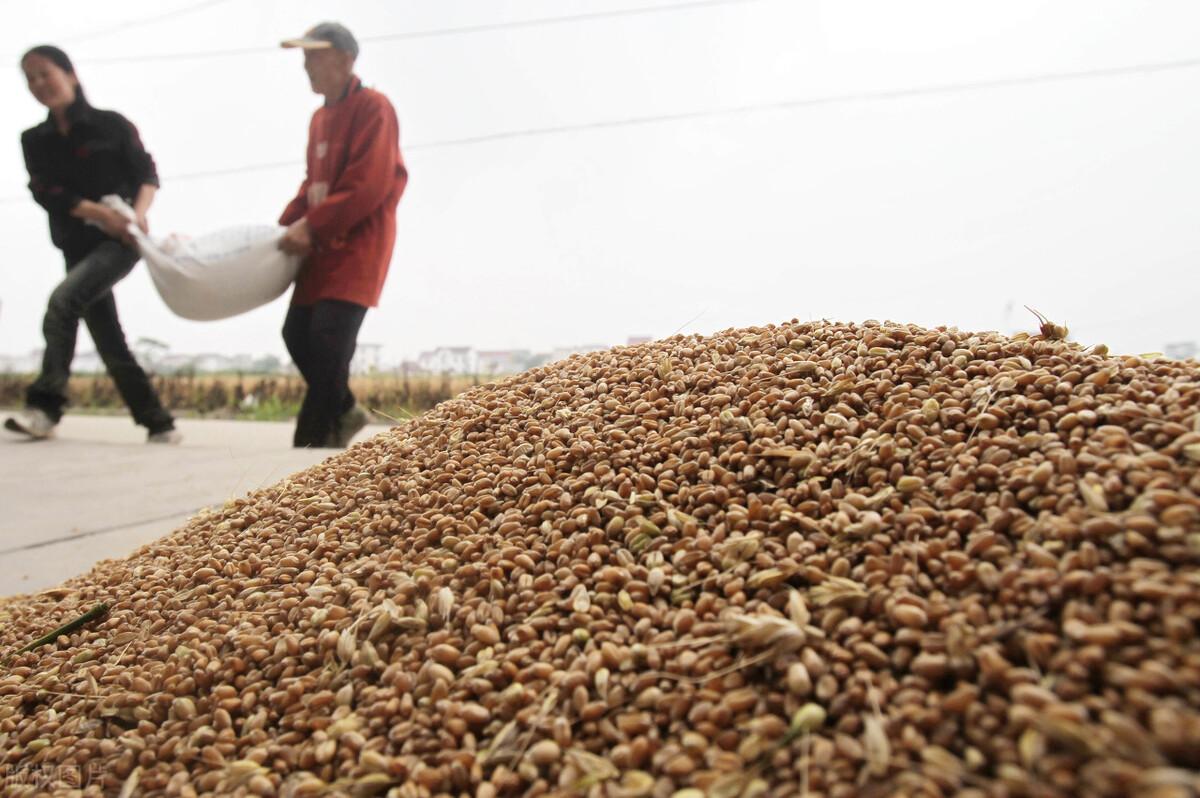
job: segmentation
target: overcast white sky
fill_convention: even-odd
[[[358,73],[393,99],[411,179],[400,206],[398,243],[381,306],[369,314],[359,341],[382,343],[385,363],[440,345],[533,349],[719,329],[800,318],[883,319],[1007,332],[1036,326],[1024,303],[1069,326],[1075,338],[1126,352],[1160,351],[1170,342],[1200,339],[1196,318],[1200,232],[1200,67],[892,98],[823,104],[443,146],[433,144],[481,135],[825,97],[1200,58],[1200,7],[1193,2],[886,0],[750,0],[701,8],[364,44]],[[158,163],[164,185],[150,217],[153,232],[198,234],[230,224],[273,222],[301,179],[307,120],[320,99],[309,92],[298,52],[273,49],[277,42],[327,18],[339,19],[363,39],[380,35],[660,5],[667,0],[146,1],[72,2],[6,4],[10,22],[0,30],[4,123],[0,148],[0,353],[19,354],[41,346],[40,321],[47,296],[62,275],[62,261],[49,242],[44,213],[27,198],[18,134],[45,116],[25,88],[17,57],[34,43],[57,43],[71,53],[92,102],[132,118]],[[141,265],[116,290],[128,339],[155,336],[177,352],[284,353],[278,333],[287,299],[235,319],[197,324],[171,315]],[[105,59],[259,47],[253,54],[116,63]],[[294,165],[189,179],[181,175],[291,160]]]

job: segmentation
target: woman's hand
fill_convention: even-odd
[[[101,203],[85,199],[80,201],[71,211],[71,215],[98,226],[104,233],[128,246],[134,246],[134,241],[128,230],[130,220],[119,212]],[[145,217],[142,211],[141,216]]]
[[[133,205],[133,209],[135,214],[135,222],[137,226],[143,233],[148,235],[149,231],[147,216],[148,211],[155,198],[157,191],[157,186],[150,184],[143,184],[139,189],[138,193]]]
[[[104,208],[104,214],[97,220],[104,232],[111,237],[120,241],[127,246],[134,246],[132,235],[127,231],[131,221],[119,212],[110,208]]]

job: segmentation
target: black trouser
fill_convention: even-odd
[[[85,322],[98,352],[123,399],[132,412],[135,422],[155,433],[173,428],[173,418],[162,406],[146,374],[129,350],[118,316],[112,288],[130,272],[139,259],[138,252],[115,241],[106,241],[73,263],[68,260],[66,277],[51,293],[43,324],[45,347],[41,374],[28,390],[26,398],[29,407],[40,409],[56,422],[60,420],[67,402],[66,392],[75,350],[79,321]]]
[[[367,310],[364,306],[340,300],[321,300],[310,306],[293,306],[289,309],[282,332],[289,354],[307,383],[307,391],[298,416],[294,439],[294,447],[325,447],[333,445],[333,436],[339,417],[354,406],[355,400],[349,388],[350,364],[356,348],[356,339]]]

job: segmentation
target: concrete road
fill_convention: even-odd
[[[175,530],[196,512],[273,483],[336,454],[332,449],[300,450],[291,448],[292,423],[186,420],[176,422],[185,439],[179,446],[145,444],[145,431],[126,417],[67,415],[52,440],[31,442],[0,429],[0,584],[0,596],[35,592],[87,571],[99,560],[126,556],[143,545]],[[369,425],[355,440],[363,440],[386,428]]]

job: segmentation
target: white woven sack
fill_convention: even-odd
[[[153,239],[131,224],[130,230],[146,263],[153,282],[164,302],[176,314],[189,320],[206,321],[232,317],[269,303],[283,294],[294,281],[301,262],[299,257],[282,252],[277,245],[285,228],[267,225],[231,227],[194,238],[187,238],[175,235],[162,239]],[[133,210],[119,197],[104,197],[104,202],[132,218]]]

